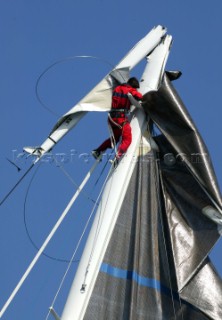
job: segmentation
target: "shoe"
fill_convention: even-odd
[[[101,154],[101,152],[97,150],[94,150],[91,152],[93,157],[97,160],[98,160]]]
[[[115,157],[113,160],[109,160],[109,161],[113,166],[115,170],[117,166],[118,166],[119,160],[119,159]]]

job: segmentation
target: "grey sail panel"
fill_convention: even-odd
[[[181,156],[189,169],[194,175],[216,203],[221,209],[222,205],[221,195],[218,186],[214,171],[212,167],[208,150],[189,114],[181,99],[166,74],[163,79],[163,83],[158,91],[149,92],[145,97],[143,106],[151,118],[166,138],[177,152],[177,157]],[[199,161],[193,161],[194,157],[199,158]]]
[[[185,319],[202,320],[210,319],[192,305],[181,299],[178,293],[177,278],[172,247],[170,241],[170,233],[166,218],[165,210],[162,199],[159,183],[158,172],[154,155],[151,153],[147,155],[139,158],[137,163],[128,188],[126,196],[122,205],[121,211],[95,285],[84,320],[102,319],[141,320],[168,320],[172,319],[181,320]]]
[[[165,214],[164,219],[167,232],[166,233],[168,250],[172,252],[172,256],[175,272],[179,295],[182,301],[186,301],[204,313],[211,319],[218,320],[222,318],[222,308],[218,297],[222,297],[222,281],[212,266],[208,257],[209,252],[220,236],[218,225],[202,214],[203,208],[209,205],[210,200],[186,166],[183,161],[172,161],[172,156],[175,156],[175,152],[166,139],[162,136],[157,136],[155,140],[159,148],[159,159],[158,164],[161,177],[161,187],[164,197]],[[163,156],[171,154],[171,159]]]
[[[160,287],[160,268],[158,238],[158,202],[157,195],[154,191],[152,202],[148,201],[152,191],[151,185],[155,185],[155,178],[154,165],[153,161],[145,162],[142,161],[137,163],[128,188],[111,240],[109,245],[90,301],[85,320],[94,319],[147,319],[147,308],[149,309],[150,319],[158,315],[158,319],[162,319],[162,306],[157,303],[161,301],[159,290],[153,289],[152,286]],[[143,286],[139,284],[142,280],[148,284]],[[170,297],[166,294],[166,298],[170,304]],[[168,310],[168,320],[172,311]]]
[[[222,320],[222,308],[220,303],[222,294],[222,281],[214,269],[208,257],[210,251],[220,237],[221,227],[212,219],[203,214],[205,208],[212,207],[221,208],[221,198],[217,182],[207,149],[199,133],[181,100],[166,75],[158,92],[149,93],[145,98],[144,107],[152,120],[159,128],[162,133],[159,137],[154,137],[158,151],[139,156],[127,190],[113,234],[108,247],[85,315],[84,320],[104,319],[109,320],[182,320],[186,319],[199,320]]]
[[[211,318],[209,319],[218,320],[222,319],[221,296],[222,298],[222,285],[221,280],[209,259],[206,259],[203,264],[201,268],[189,283],[181,290],[180,294],[181,298],[193,305],[200,310],[207,314]]]
[[[212,221],[202,213],[203,209],[210,204],[210,200],[188,169],[184,162],[175,158],[175,152],[167,141],[163,136],[155,137],[159,150],[159,170],[161,173],[166,211],[166,215],[168,226],[171,231],[169,240],[172,245],[172,249],[174,253],[174,259],[179,290],[181,290],[185,285],[193,276],[220,236],[217,224]],[[175,162],[169,161],[169,158],[164,156],[169,154],[174,157]]]

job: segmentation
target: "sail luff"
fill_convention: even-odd
[[[117,220],[120,209],[136,162],[138,154],[137,150],[143,133],[147,124],[146,118],[142,108],[137,108],[131,122],[133,140],[126,154],[114,172],[113,171],[107,183],[92,227],[72,286],[62,315],[61,320],[79,320],[83,319],[101,264],[103,258]],[[162,71],[165,66],[172,38],[168,36],[166,41],[163,41],[154,51],[157,55],[156,59],[151,59],[150,66],[145,68],[143,75],[144,87],[142,81],[141,86],[142,93],[148,92],[144,90],[150,90],[149,81],[156,79],[155,89],[157,90],[160,84]],[[93,259],[89,258],[93,251]],[[96,237],[96,246],[94,241]],[[152,81],[152,86],[155,84]],[[83,289],[81,294],[81,288]]]
[[[205,217],[202,213],[202,209],[211,201],[204,192],[184,163],[174,156],[172,144],[162,135],[158,135],[155,139],[157,151],[143,152],[137,159],[112,237],[103,260],[84,320],[111,319],[144,320],[166,320],[170,319],[181,320],[187,319],[198,320],[220,320],[222,316],[222,310],[219,298],[222,294],[222,282],[206,256],[220,235],[217,228],[217,224]],[[178,115],[173,117],[170,121],[177,121]],[[183,145],[183,138],[178,142]],[[178,132],[174,132],[176,138]]]
[[[212,166],[208,157],[198,161],[202,153],[207,153],[206,147],[195,125],[181,101],[172,89],[171,83],[164,78],[163,83],[159,90],[148,93],[143,104],[149,116],[158,126],[162,133],[155,137],[155,152],[151,151],[147,156],[143,154],[139,157],[130,180],[128,187],[112,237],[103,260],[84,320],[108,319],[147,320],[189,319],[196,320],[220,320],[222,316],[222,310],[219,298],[222,294],[222,282],[220,278],[207,257],[210,251],[221,235],[217,223],[221,223],[221,213],[214,220],[215,211],[212,207],[211,215],[205,216],[204,210],[212,205],[212,196],[220,207],[221,198]],[[200,182],[204,182],[207,192],[202,188]],[[182,156],[187,157],[185,162]]]
[[[132,171],[135,164],[134,159],[135,150],[138,148],[138,144],[140,140],[141,131],[144,130],[145,120],[145,113],[141,110],[136,110],[136,114],[131,123],[132,128],[133,140],[125,158],[119,164],[116,170],[112,171],[103,193],[103,195],[95,217],[94,222],[87,240],[87,242],[71,289],[62,315],[61,320],[79,320],[83,318],[98,272],[106,249],[118,216],[119,208],[123,199],[130,175],[131,170]],[[84,286],[85,291],[82,294],[80,290]],[[93,251],[93,260],[89,258]],[[111,193],[111,189],[116,191]]]

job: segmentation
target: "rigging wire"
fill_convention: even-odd
[[[87,221],[83,231],[75,248],[70,260],[69,261],[67,268],[64,274],[60,283],[57,291],[52,302],[51,307],[53,308],[57,298],[60,292],[65,280],[68,273],[73,262],[77,261],[75,260],[74,260],[76,253],[78,250],[84,236],[86,232],[88,226],[93,215],[94,211],[92,211]],[[47,315],[46,320],[47,320],[50,314],[50,310]]]
[[[16,294],[25,279],[26,278],[41,254],[44,254],[44,247],[49,238],[47,238],[42,247],[40,250],[42,250],[42,252],[38,252],[23,276],[19,282],[9,298],[3,308],[1,312],[1,316],[3,314],[10,303]],[[41,79],[48,70],[57,64],[71,59],[72,58],[66,58],[65,60],[57,62],[48,67],[39,77],[37,80],[36,85],[36,95],[41,104],[45,106],[43,107],[53,114],[57,116],[54,111],[53,111],[45,105],[42,102],[39,95],[38,91],[39,83]],[[15,185],[3,199],[0,204],[1,205],[8,197],[25,177],[33,167],[34,166],[36,162],[34,162],[31,166],[19,180]],[[29,190],[32,182],[35,176],[37,171],[36,171],[32,178],[28,188],[27,191],[26,198],[25,196],[24,209],[25,209],[28,193]],[[80,56],[78,57],[85,58],[93,58],[98,59],[98,58],[90,56]],[[24,216],[25,227],[26,225],[26,231],[28,231],[26,221]],[[81,189],[78,189],[78,190],[80,194]],[[72,264],[70,260],[69,265]],[[95,203],[94,207],[94,209],[96,205]],[[74,254],[73,259],[75,255],[75,251]],[[51,234],[50,232],[50,236],[51,238]],[[122,76],[121,72],[120,75]],[[66,211],[67,209],[64,210]],[[54,228],[53,231],[54,233]]]
[[[110,137],[111,145],[113,148],[116,155],[117,152],[117,145],[113,130],[111,125],[110,122],[111,121],[113,122],[111,117],[109,113],[108,114],[108,121],[107,119],[109,133]],[[117,125],[115,122],[114,123]]]
[[[86,59],[92,59],[104,62],[106,64],[113,69],[116,67],[113,64],[106,60],[102,58],[94,56],[88,55],[74,55],[76,56],[72,56],[61,59],[53,63],[43,70],[43,71],[39,76],[36,81],[35,90],[35,94],[38,101],[39,101],[43,108],[49,112],[54,116],[58,117],[60,116],[45,103],[43,101],[39,93],[39,87],[40,83],[43,78],[51,69],[60,64],[64,63],[68,61],[72,61],[79,58]],[[119,75],[121,79],[122,77],[123,82],[127,82],[127,78],[126,80],[123,75],[119,70],[115,70]]]
[[[35,161],[19,179],[16,183],[4,197],[1,201],[0,203],[0,207],[7,199],[14,191],[17,187],[22,181],[31,170],[34,166],[36,162]]]
[[[36,169],[31,179],[27,188],[24,202],[23,207],[23,219],[25,227],[25,230],[28,238],[31,243],[36,250],[39,251],[39,248],[34,241],[31,236],[30,232],[28,228],[27,221],[27,213],[26,215],[27,210],[26,209],[28,197],[30,190],[31,187],[35,177],[40,167],[40,164]],[[42,255],[52,260],[58,261],[61,262],[69,262],[69,260],[60,258],[54,257],[44,252],[42,252]],[[77,260],[73,262],[77,262],[80,260]]]
[[[40,82],[43,77],[50,69],[59,64],[78,58],[91,58],[103,61],[110,65],[113,69],[114,66],[107,61],[103,59],[92,56],[72,56],[74,57],[69,57],[55,62],[48,67],[41,73],[36,82],[35,90],[36,96],[41,105],[49,112],[55,116],[59,116],[44,103],[40,97],[39,92],[39,86]],[[71,259],[69,262],[67,269],[63,278],[60,285],[56,295],[53,301],[52,305],[54,305],[55,301],[64,281],[69,269],[70,269],[71,265],[74,260],[75,255],[84,234],[86,230],[92,215],[94,211],[102,192],[104,188],[110,173],[109,173],[106,178],[102,188],[96,201],[90,216],[88,220],[82,235],[79,241]],[[65,171],[64,167],[60,166],[59,167],[72,183],[76,186],[76,184],[69,174]],[[108,159],[100,175],[95,184],[96,185],[104,171],[109,159]],[[32,182],[34,178],[35,174],[34,174],[29,186],[26,197],[25,202],[26,203],[28,192],[30,188]],[[116,71],[119,72],[120,77],[123,79],[124,83],[127,79],[124,79],[122,73],[117,70]],[[43,253],[47,257],[56,260],[52,257]],[[31,241],[32,243],[35,247],[37,250],[37,246]],[[26,231],[28,231],[27,228],[26,221],[25,223],[26,227]],[[48,319],[48,317],[50,313],[50,310],[49,313],[46,319]],[[61,261],[61,259],[55,259],[57,260]],[[93,200],[88,197],[87,198],[91,200]],[[25,203],[24,205],[24,211],[25,209]],[[115,150],[116,148],[116,143],[115,145]],[[29,238],[31,240],[30,235]]]
[[[79,188],[73,195],[68,204],[64,210],[54,226],[45,240],[42,245],[40,249],[35,256],[28,267],[16,286],[7,300],[2,309],[0,312],[0,317],[4,314],[6,310],[20,289],[26,279],[39,259],[42,253],[52,238],[59,227],[63,221],[74,203],[91,176],[96,167],[97,167],[99,160],[96,160],[93,165],[85,176]]]
[[[74,56],[65,58],[61,60],[55,62],[49,66],[41,73],[36,82],[35,89],[36,96],[41,105],[52,114],[56,116],[59,116],[45,104],[43,102],[39,94],[39,84],[44,75],[52,68],[56,65],[71,60],[78,58],[90,58],[100,60],[106,63],[112,67],[113,68],[114,67],[111,63],[104,59],[93,56],[81,55],[83,56]],[[18,181],[4,197],[0,202],[0,207],[14,191],[16,188],[25,177],[31,170],[35,164],[37,162],[34,162],[30,167],[23,175]],[[122,73],[118,70],[116,70],[119,74],[121,78],[125,81],[127,80],[123,77]],[[20,172],[21,169],[17,167]]]
[[[88,263],[85,271],[85,275],[82,286],[81,291],[84,292],[85,290],[86,284],[86,280],[87,276],[90,266],[91,262],[94,252],[98,236],[100,227],[101,227],[100,220],[101,222],[101,212],[102,204],[100,207],[99,217],[96,229],[95,235],[93,241],[92,249],[90,253]],[[99,199],[103,191],[110,176],[113,171],[111,168],[103,184],[98,197],[97,199]],[[109,194],[111,189],[113,177],[113,174],[112,177],[112,181],[111,179],[110,189],[108,194]],[[105,206],[106,207],[108,200],[108,196],[107,199]]]
[[[80,245],[88,227],[90,222],[92,218],[96,208],[98,205],[99,200],[105,187],[107,181],[110,175],[111,169],[104,182],[97,198],[92,209],[88,219],[86,223],[82,233],[71,258],[68,265],[66,270],[59,285],[59,287],[54,297],[50,308],[45,320],[48,320],[48,318],[50,314],[50,309],[54,307],[56,300],[60,292],[65,280],[67,275],[69,271],[77,251],[78,251]],[[106,166],[108,162],[108,159],[105,165]]]
[[[79,187],[78,185],[67,171],[61,163],[59,163],[55,156],[51,153],[56,164],[56,168],[57,166],[62,172],[74,186],[78,189]],[[91,198],[89,194],[85,191],[82,191],[81,193],[86,199],[91,201],[91,202],[95,203],[95,200]]]
[[[85,275],[82,286],[82,292],[86,291],[85,290],[86,284],[85,285],[86,279],[91,262],[94,252],[95,247],[96,245],[97,239],[99,232],[99,227],[101,215],[101,209],[100,212],[96,230],[92,248],[89,258],[85,273]],[[116,143],[115,137],[113,133],[112,127],[109,125],[109,121],[108,123],[108,127],[110,132],[110,138],[114,145],[114,150],[116,155],[117,150],[116,149],[117,144]],[[107,181],[113,171],[111,170],[110,170],[105,180],[100,193],[101,194],[105,187]],[[105,168],[112,155],[112,153],[111,153],[104,167]],[[110,193],[112,185],[113,175],[112,176],[112,181],[111,179],[110,189],[108,194]],[[106,206],[108,201],[108,197],[107,196],[107,201],[105,205],[106,208]],[[104,170],[102,170],[102,174],[103,172]],[[102,204],[101,207],[102,209]]]
[[[106,168],[108,163],[109,163],[109,160],[112,154],[110,154],[108,159],[105,163],[105,164],[102,169],[96,181],[95,182],[94,187],[97,185],[103,174]]]
[[[25,228],[25,230],[29,240],[33,246],[38,252],[39,248],[34,241],[31,236],[27,223],[27,202],[31,187],[34,180],[39,169],[40,169],[40,165],[39,165],[34,172],[28,186],[26,191],[25,198],[23,206],[23,217]],[[59,165],[61,166],[57,166],[72,183],[78,190],[78,186],[79,187],[72,177],[70,176],[63,166]],[[41,254],[48,258],[55,261],[69,263],[70,261],[71,260],[61,258],[57,258],[44,252]],[[109,159],[108,159],[102,169],[100,174],[91,190],[93,190],[94,189],[96,185],[99,181],[107,165]],[[96,205],[98,206],[98,204],[95,200],[90,197],[90,195],[83,191],[81,193],[86,199],[91,201]],[[52,154],[56,163],[58,163],[53,154]],[[75,262],[79,262],[79,258],[78,260],[72,261]]]

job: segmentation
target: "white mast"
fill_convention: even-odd
[[[114,228],[127,188],[137,157],[137,152],[143,132],[146,128],[146,117],[142,107],[134,110],[135,114],[131,122],[132,132],[132,142],[126,154],[118,166],[116,170],[111,171],[109,179],[107,183],[90,232],[80,263],[73,283],[63,312],[61,320],[79,320],[83,319],[102,261]],[[151,90],[157,90],[159,86],[169,52],[170,47],[172,40],[172,36],[167,36],[152,53],[148,58],[148,63],[144,71],[141,84],[141,92],[144,94]]]

